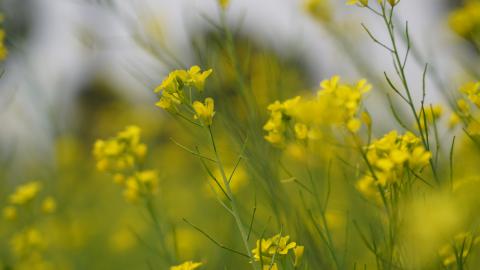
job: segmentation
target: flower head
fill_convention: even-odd
[[[186,102],[185,93],[184,91],[186,87],[190,88],[194,88],[200,91],[204,91],[205,81],[213,71],[211,69],[202,72],[200,66],[193,66],[187,70],[175,70],[170,73],[154,91],[155,93],[159,93],[160,97],[159,101],[155,105],[159,107],[166,110],[172,110],[176,109],[178,105]]]
[[[97,161],[97,169],[101,171],[120,172],[131,169],[143,159],[146,153],[147,149],[146,145],[140,142],[140,137],[141,131],[139,127],[135,126],[127,126],[124,130],[119,132],[116,137],[105,140],[97,140],[94,145],[93,154]]]
[[[255,249],[252,250],[254,261],[263,261],[264,263],[268,262],[268,263],[272,262],[273,257],[276,256],[277,258],[282,256],[286,256],[291,249],[293,251],[298,245],[294,242],[289,242],[290,236],[281,236],[281,234],[279,234],[267,239],[263,239],[257,240]]]
[[[206,98],[204,102],[205,103],[198,102],[200,101],[195,101],[192,106],[195,112],[194,118],[197,119],[201,120],[202,123],[207,126],[211,126],[213,118],[215,114],[214,107],[214,100],[211,98]]]
[[[371,143],[366,149],[366,157],[368,162],[372,169],[358,181],[357,188],[360,192],[369,197],[375,194],[375,185],[379,185],[382,187],[387,187],[402,180],[406,171],[418,172],[429,163],[432,154],[423,147],[420,139],[412,133],[408,132],[402,135],[398,134],[395,130],[388,133],[381,138]]]

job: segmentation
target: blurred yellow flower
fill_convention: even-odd
[[[40,250],[44,248],[46,244],[43,238],[41,233],[36,229],[32,228],[29,228],[15,235],[14,235],[11,241],[12,250],[15,255],[19,257],[27,256],[36,250]]]
[[[295,258],[294,261],[294,266],[297,267],[300,265],[303,257],[304,251],[304,246],[301,246],[299,245],[295,247],[293,251],[294,251]]]
[[[452,12],[449,17],[448,21],[451,28],[458,35],[468,39],[477,38],[480,33],[480,1],[466,1],[464,5],[457,9]]]
[[[427,107],[426,107],[420,112],[419,113],[418,118],[419,116],[420,126],[423,130],[424,129],[430,124],[436,123],[436,121],[442,117],[443,113],[443,107],[440,105],[435,105]]]
[[[460,87],[459,91],[467,96],[468,99],[479,108],[480,108],[480,82],[468,82]]]
[[[317,97],[308,99],[297,96],[284,102],[276,101],[267,107],[270,112],[270,117],[262,128],[269,133],[264,138],[274,146],[283,147],[287,138],[295,137],[300,140],[320,138],[321,131],[335,126],[339,126],[345,128],[351,132],[355,133],[359,131],[362,125],[360,110],[363,95],[371,90],[371,85],[365,80],[361,80],[353,85],[342,83],[339,76],[333,76],[333,77],[320,83],[320,88],[317,93]],[[290,130],[293,130],[293,136],[291,134]]]
[[[230,2],[230,0],[218,0],[218,2],[220,6],[222,9],[226,9],[228,6]]]
[[[449,129],[453,129],[454,128],[461,122],[461,118],[456,113],[452,113],[450,116],[448,123]]]
[[[198,268],[203,265],[203,263],[190,261],[188,261],[179,265],[170,267],[170,270],[193,270]]]
[[[56,200],[52,197],[48,197],[44,199],[41,206],[41,209],[44,213],[49,214],[53,213],[56,211],[57,205]]]
[[[140,188],[138,183],[135,178],[132,177],[128,179],[125,184],[125,188],[123,194],[125,198],[127,201],[132,203],[137,202],[140,196]]]
[[[429,163],[432,154],[424,148],[420,139],[412,133],[408,132],[403,135],[399,135],[395,130],[388,133],[381,138],[372,142],[366,149],[366,154],[367,160],[372,171],[368,171],[367,174],[360,179],[357,184],[357,189],[367,197],[371,197],[377,184],[384,187],[397,182],[401,180],[407,168],[414,172],[419,171]]]
[[[458,259],[461,259],[463,261],[469,256],[472,251],[472,248],[479,243],[480,239],[479,237],[475,237],[469,232],[463,232],[456,235],[455,236],[452,243],[446,244],[441,247],[438,252],[439,255],[442,259],[442,263],[447,267],[457,262]]]
[[[39,182],[37,181],[33,181],[28,183],[27,183],[18,187],[17,188],[15,192],[11,195],[10,196],[9,200],[11,204],[18,205],[23,205],[29,202],[34,199],[39,192],[41,187]]]
[[[113,173],[131,169],[135,166],[139,165],[139,163],[145,156],[147,149],[146,145],[140,142],[140,137],[141,131],[139,127],[135,126],[127,126],[124,130],[119,132],[116,137],[111,138],[107,140],[97,140],[94,145],[93,154],[97,161],[97,169],[101,171],[108,171]]]

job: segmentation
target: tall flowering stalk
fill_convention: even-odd
[[[162,249],[163,255],[167,262],[172,262],[174,256],[172,250],[166,242],[166,238],[167,234],[160,218],[155,210],[154,197],[159,192],[159,180],[158,173],[154,170],[147,170],[143,169],[143,162],[147,153],[147,145],[141,142],[141,129],[137,126],[127,126],[124,130],[120,131],[116,136],[105,140],[98,139],[94,145],[93,154],[96,159],[96,165],[98,170],[110,174],[114,182],[118,185],[123,188],[123,196],[129,202],[134,204],[143,203],[147,212],[153,223],[155,230],[159,235],[160,240],[159,242]]]
[[[222,185],[215,179],[214,179],[218,186],[225,194],[228,200],[228,205],[226,205],[219,200],[219,201],[233,217],[247,253],[247,258],[252,258],[247,232],[242,221],[238,205],[231,188],[230,180],[233,175],[227,176],[220,156],[217,147],[212,128],[215,114],[214,105],[214,100],[208,97],[202,102],[195,99],[191,92],[194,89],[202,93],[204,87],[206,78],[212,73],[212,69],[202,72],[198,66],[194,66],[188,70],[178,70],[170,73],[155,91],[160,94],[160,100],[156,105],[175,115],[207,131],[213,152],[215,156],[213,159],[207,157],[199,153],[179,144],[180,146],[201,159],[203,164],[204,160],[208,160],[215,163],[221,176]],[[252,264],[252,268],[256,269],[256,265]],[[185,91],[190,91],[188,95]]]

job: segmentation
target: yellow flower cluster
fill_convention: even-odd
[[[480,82],[468,82],[460,87],[460,92],[466,95],[469,100],[478,108],[480,108]]]
[[[298,95],[297,97],[287,100],[282,103],[276,101],[268,106],[267,108],[270,112],[270,117],[266,124],[262,127],[269,133],[264,137],[267,141],[275,145],[282,145],[285,140],[285,134],[287,130],[287,126],[289,121],[291,121],[301,98]]]
[[[468,82],[461,86],[458,90],[466,97],[457,100],[457,108],[458,110],[456,114],[458,118],[457,121],[463,120],[466,125],[466,131],[471,135],[480,135],[480,122],[478,121],[476,113],[472,112],[472,103],[478,110],[480,107],[480,82]]]
[[[360,111],[361,103],[363,95],[371,90],[371,85],[365,80],[360,80],[354,85],[340,83],[340,76],[335,76],[330,79],[321,82],[316,98],[304,99],[298,96],[283,102],[276,101],[267,107],[270,112],[270,117],[263,129],[269,133],[264,138],[274,145],[282,147],[291,129],[294,137],[300,140],[309,139],[318,139],[322,131],[335,125],[339,125],[345,127],[351,132],[356,132],[361,128]]]
[[[186,101],[185,88],[194,88],[200,91],[204,90],[205,81],[210,74],[212,73],[212,69],[202,72],[199,66],[193,66],[188,70],[176,70],[170,73],[163,81],[153,92],[160,94],[160,100],[156,104],[157,106],[166,110],[176,110],[178,105],[185,103],[190,103]]]
[[[193,270],[198,268],[203,265],[203,263],[197,262],[188,261],[179,265],[170,267],[170,270]]]
[[[388,188],[393,184],[400,182],[403,178],[406,170],[417,172],[427,165],[431,157],[431,153],[424,148],[419,138],[412,133],[408,132],[403,135],[399,135],[396,131],[391,131],[382,138],[371,143],[366,150],[366,156],[371,170],[357,182],[357,189],[366,196],[375,195],[376,191],[375,185],[379,185],[384,188]]]
[[[10,239],[11,255],[12,253],[15,263],[15,269],[51,269],[49,264],[45,259],[42,253],[48,245],[43,234],[35,227],[35,223],[38,219],[37,211],[46,214],[50,214],[56,211],[56,200],[49,196],[39,201],[40,194],[42,187],[39,181],[32,181],[17,187],[13,193],[8,198],[8,205],[3,210],[4,218],[13,222],[15,232]]]
[[[204,102],[196,101],[191,101],[192,97],[191,92],[187,97],[184,91],[186,86],[190,90],[194,88],[201,92],[204,90],[205,81],[212,72],[212,70],[202,71],[199,66],[194,66],[187,70],[176,70],[170,73],[164,80],[155,90],[156,93],[160,93],[160,99],[155,105],[170,112],[174,112],[179,115],[182,116],[179,105],[184,104],[188,112],[193,112],[193,118],[200,121],[204,126],[211,126],[214,115],[215,115],[214,106],[214,100],[211,98],[206,98]]]
[[[28,228],[14,235],[10,242],[11,247],[13,255],[17,258],[15,264],[15,269],[24,270],[42,270],[55,269],[51,263],[47,261],[42,253],[44,252],[47,247],[47,243],[44,237],[41,232],[33,228]]]
[[[298,245],[294,242],[290,242],[290,236],[281,236],[281,234],[277,234],[270,238],[257,240],[255,249],[252,250],[253,255],[253,259],[258,262],[262,262],[263,267],[268,266],[268,267],[263,269],[269,269],[270,265],[272,265],[272,269],[277,269],[276,261],[271,261],[275,258],[279,259],[283,256],[287,256],[290,250],[292,250],[295,257],[294,263],[295,267],[299,265],[304,251],[304,247]]]
[[[11,204],[16,205],[23,205],[29,202],[34,199],[39,192],[40,190],[40,183],[36,181],[33,181],[26,184],[17,187],[16,191],[11,195],[10,196],[9,200]]]
[[[10,220],[16,220],[18,216],[18,211],[23,207],[30,209],[32,208],[27,206],[37,198],[39,193],[41,190],[41,184],[37,181],[32,181],[22,185],[18,186],[13,194],[9,195],[9,203],[3,210],[3,215],[5,219]],[[43,213],[48,214],[55,212],[56,208],[56,201],[51,197],[47,197],[40,203],[40,209]]]
[[[441,259],[444,266],[448,267],[456,263],[458,259],[465,261],[468,256],[472,252],[472,248],[477,245],[480,241],[480,237],[475,237],[469,232],[464,232],[455,236],[452,243],[446,244],[439,249],[438,253]]]
[[[94,147],[94,155],[97,161],[97,169],[101,171],[116,172],[122,172],[134,169],[139,164],[146,154],[147,149],[146,145],[140,142],[140,137],[141,131],[139,127],[135,126],[129,126],[124,130],[119,132],[116,137],[105,140],[96,140]]]
[[[158,175],[156,171],[152,170],[140,170],[139,168],[147,152],[147,146],[140,141],[141,129],[136,126],[128,126],[125,130],[121,131],[114,137],[107,140],[97,140],[94,146],[93,152],[97,162],[97,169],[104,172],[112,173],[114,182],[124,187],[124,196],[129,202],[134,202],[140,197],[158,192]]]
[[[474,38],[480,36],[480,1],[474,0],[469,0],[461,7],[451,13],[449,17],[449,24],[452,30],[458,35],[468,39]]]

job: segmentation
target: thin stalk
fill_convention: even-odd
[[[237,204],[232,192],[228,178],[226,174],[222,163],[219,155],[217,149],[211,126],[208,126],[208,130],[215,155],[216,162],[221,174],[223,182],[224,182],[225,190],[230,198],[230,201],[229,201],[232,212],[234,218],[239,231],[241,235],[242,240],[248,255],[251,258],[253,258],[248,241],[248,236],[243,225],[239,212]],[[253,270],[257,270],[256,264],[252,263]]]

